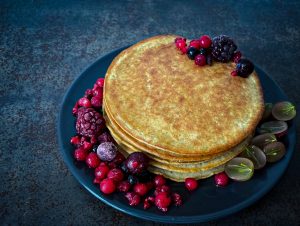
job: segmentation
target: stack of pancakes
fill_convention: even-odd
[[[154,173],[161,174],[170,179],[177,181],[184,181],[188,176],[198,179],[207,177],[224,170],[224,164],[239,154],[249,142],[264,110],[262,91],[258,77],[254,71],[248,78],[232,77],[229,73],[235,69],[234,63],[215,63],[211,66],[199,67],[185,55],[181,54],[175,47],[174,40],[176,36],[170,35],[162,35],[153,37],[140,42],[121,52],[112,62],[106,74],[104,90],[103,112],[109,130],[125,155],[139,151],[144,152],[151,159],[149,170]]]

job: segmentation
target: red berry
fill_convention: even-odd
[[[182,198],[180,194],[176,193],[172,193],[172,199],[175,206],[181,206],[182,204]]]
[[[98,184],[100,184],[101,180],[97,178],[94,178],[93,183]]]
[[[231,72],[231,75],[234,77],[238,75],[237,71],[235,70]]]
[[[75,117],[77,115],[79,106],[78,103],[79,102],[76,102],[72,110],[72,113]]]
[[[88,153],[82,148],[79,148],[74,151],[74,156],[77,161],[85,161],[87,157]]]
[[[126,180],[121,182],[118,184],[118,190],[122,192],[128,192],[130,190],[131,186],[131,184]]]
[[[101,180],[107,177],[108,172],[110,171],[109,167],[105,164],[103,164],[101,163],[95,170],[95,178],[99,179],[100,180]]]
[[[94,145],[95,144],[98,142],[96,137],[94,136],[93,135],[90,139],[90,143]]]
[[[71,138],[70,143],[76,146],[80,144],[81,138],[79,136],[75,136]]]
[[[98,96],[102,98],[103,96],[103,87],[98,87],[92,90],[93,97],[94,96]]]
[[[108,165],[110,169],[114,169],[117,168],[117,164],[114,162],[109,162]]]
[[[113,180],[108,178],[104,179],[102,182],[101,180],[100,186],[100,190],[105,194],[109,194],[113,193],[116,189],[116,186]]]
[[[104,78],[99,78],[98,80],[97,78],[96,84],[100,87],[102,87],[100,88],[104,87]]]
[[[137,194],[133,192],[130,192],[126,193],[125,197],[128,199],[130,207],[131,206],[135,206],[139,204],[140,202],[140,196]]]
[[[85,95],[84,96],[88,98],[91,98],[93,95],[93,90],[92,89],[88,89],[85,91]]]
[[[240,51],[238,51],[234,53],[233,58],[234,63],[239,63],[237,62],[241,59],[242,55]]]
[[[146,185],[148,189],[149,190],[150,190],[154,187],[154,183],[152,181],[148,181],[147,183],[146,181]]]
[[[224,187],[228,184],[229,180],[229,177],[225,174],[227,173],[222,172],[220,173],[215,175],[214,177],[215,183],[217,186],[221,186]]]
[[[89,168],[94,168],[98,167],[100,163],[100,159],[98,157],[96,153],[92,152],[91,152],[87,155],[86,160],[86,164],[87,164]]]
[[[193,47],[197,49],[200,49],[201,45],[200,41],[198,40],[192,40],[189,45],[191,47]]]
[[[201,44],[201,47],[204,48],[208,48],[210,47],[212,42],[210,37],[208,35],[204,35],[202,36],[201,36],[199,40]]]
[[[185,184],[186,188],[190,191],[193,191],[197,189],[198,185],[198,181],[193,178],[186,178],[185,180]]]
[[[180,50],[182,54],[186,54],[188,49],[187,47],[184,47],[180,49]]]
[[[88,151],[88,150],[92,149],[93,145],[89,142],[85,141],[83,142],[83,146],[82,146],[84,150]]]
[[[185,41],[182,39],[181,39],[176,42],[176,46],[178,49],[182,49],[182,48],[186,47],[186,41]]]
[[[133,189],[135,193],[136,193],[141,196],[143,196],[147,194],[148,190],[148,188],[146,184],[142,183],[139,183],[135,184]]]
[[[113,162],[117,164],[118,165],[119,165],[126,160],[126,159],[123,154],[122,154],[119,152],[117,152],[117,154],[115,158],[114,157]]]
[[[164,176],[160,175],[156,175],[154,179],[154,183],[156,187],[159,187],[165,184],[166,184],[166,178],[165,180]]]
[[[111,169],[108,173],[107,178],[113,179],[115,182],[119,182],[123,180],[124,176],[123,172],[121,172],[123,171],[117,168],[113,168],[115,169]]]
[[[103,99],[98,97],[99,96],[95,96],[91,98],[91,105],[95,108],[101,108],[102,107]]]
[[[162,192],[158,194],[155,198],[155,204],[158,208],[159,209],[163,211],[164,212],[165,212],[169,209],[167,209],[171,203],[171,201],[172,201],[170,196],[166,193],[164,192]]]
[[[164,192],[168,194],[172,193],[171,192],[171,188],[170,187],[166,185],[161,185],[163,186],[156,187],[155,191],[154,192],[155,197],[156,195],[162,192]]]
[[[84,97],[80,98],[78,101],[78,105],[83,107],[88,108],[92,106],[90,100],[88,98]]]
[[[180,40],[186,41],[186,38],[180,37],[176,37],[175,39],[175,43],[176,43]]]
[[[206,57],[204,56],[205,55],[199,54],[195,57],[195,64],[199,66],[202,66],[206,65]]]

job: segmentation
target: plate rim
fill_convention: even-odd
[[[249,198],[233,206],[213,213],[188,216],[177,216],[159,215],[134,208],[123,203],[115,204],[104,198],[104,195],[100,195],[95,192],[88,186],[84,182],[80,175],[76,173],[75,165],[69,161],[64,148],[62,137],[63,125],[62,121],[64,109],[63,107],[74,86],[75,86],[80,78],[103,59],[119,53],[132,45],[128,45],[114,50],[98,58],[82,70],[69,86],[64,95],[59,106],[58,116],[56,125],[59,148],[64,161],[71,173],[82,186],[98,199],[109,206],[113,207],[115,209],[124,213],[141,219],[164,223],[196,223],[205,222],[222,218],[233,214],[253,204],[264,196],[275,186],[286,171],[287,168],[294,153],[296,142],[296,118],[292,119],[292,124],[290,128],[291,134],[289,134],[290,140],[293,141],[289,143],[289,150],[285,160],[287,163],[283,166],[283,170],[279,174],[276,180],[272,180],[270,184],[262,189],[262,190]],[[287,100],[289,99],[285,93],[278,84],[278,83],[259,67],[255,64],[255,69],[258,75],[262,73],[270,79]]]

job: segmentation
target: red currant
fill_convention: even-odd
[[[102,179],[106,178],[109,171],[110,171],[109,167],[105,164],[103,164],[101,163],[95,170],[95,178],[102,180]]]
[[[94,168],[98,167],[100,163],[100,159],[98,157],[96,153],[92,152],[91,152],[87,155],[86,160],[86,164],[87,164],[89,168]]]
[[[198,181],[193,178],[186,178],[185,180],[185,184],[186,188],[190,191],[193,191],[197,189],[198,187]]]
[[[116,189],[116,186],[113,180],[108,178],[104,179],[100,184],[100,190],[105,194],[109,194],[113,193]]]
[[[78,101],[78,105],[83,107],[88,108],[92,106],[90,100],[88,98],[84,97],[80,98]]]
[[[201,47],[205,48],[209,48],[210,47],[212,42],[210,37],[208,35],[204,35],[202,36],[201,36],[199,40],[201,44]]]

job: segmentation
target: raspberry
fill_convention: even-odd
[[[103,117],[96,111],[92,108],[86,108],[88,109],[80,108],[78,111],[78,115],[76,123],[76,129],[78,134],[89,137],[98,136],[104,128],[105,127],[105,123]]]

